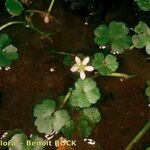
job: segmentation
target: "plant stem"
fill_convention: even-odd
[[[1,31],[9,26],[17,24],[21,24],[27,27],[28,23],[27,22],[19,21],[11,21],[13,22],[9,22],[1,26],[0,27],[0,31]]]
[[[119,73],[115,72],[116,73],[113,73],[107,76],[117,77],[121,77],[127,79],[138,76],[136,75],[128,75],[123,73]]]
[[[6,28],[13,25],[18,24],[20,24],[35,31],[43,36],[47,37],[50,41],[51,39],[51,38],[43,32],[37,28],[32,24],[27,22],[21,21],[11,21],[13,22],[9,22],[1,26],[0,27],[0,31],[1,31]]]
[[[47,13],[50,14],[51,11],[54,4],[55,0],[51,0],[51,2],[48,9]]]
[[[129,144],[125,149],[126,150],[131,150],[134,145],[135,144],[139,141],[142,136],[150,129],[150,119],[145,125],[137,134]]]
[[[48,51],[56,54],[64,55],[75,56],[75,54],[62,52],[58,51],[50,50]]]
[[[70,90],[66,95],[64,99],[59,108],[59,109],[63,108],[70,96],[72,92]]]

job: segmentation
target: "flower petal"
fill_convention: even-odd
[[[84,58],[84,60],[82,61],[82,65],[87,65],[88,64],[90,59],[88,58],[90,57],[88,57]]]
[[[84,72],[85,71],[81,71],[80,73],[80,77],[83,81],[84,80],[86,76]]]
[[[70,70],[72,71],[70,72],[76,72],[78,70],[78,66],[76,64],[72,66]]]
[[[81,64],[81,59],[80,58],[76,56],[75,58],[75,62],[78,64]]]
[[[86,65],[85,70],[90,72],[94,70],[94,67],[92,66],[87,66]]]

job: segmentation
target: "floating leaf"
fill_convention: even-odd
[[[68,138],[72,138],[72,136],[75,130],[74,124],[73,120],[69,120],[71,121],[68,121],[64,127],[62,129],[62,133]]]
[[[44,150],[44,149],[43,145],[44,141],[43,139],[35,135],[33,135],[29,140],[29,142],[36,143],[34,147],[34,145],[32,145],[28,147],[29,149],[30,150]]]
[[[12,144],[8,145],[9,149],[14,150],[44,150],[42,143],[44,142],[43,139],[35,135],[31,136],[28,140],[28,137],[23,133],[19,133],[21,134],[16,134],[8,141]],[[30,144],[33,143],[34,143],[34,145]]]
[[[24,133],[19,133],[21,134],[17,134],[12,137],[11,140],[8,141],[13,144],[9,145],[9,149],[14,150],[25,150],[26,149],[27,150],[27,147],[26,142],[28,138],[27,137]]]
[[[150,0],[135,0],[140,8],[145,11],[150,11]]]
[[[150,55],[150,29],[144,22],[140,22],[135,28],[135,32],[138,34],[133,35],[132,40],[134,47],[138,48],[142,48],[146,47],[146,53]]]
[[[131,38],[132,37],[128,36],[129,30],[123,22],[111,22],[108,27],[105,25],[101,25],[95,29],[94,33],[96,37],[95,38],[94,40],[96,44],[100,45],[98,46],[103,46],[109,44],[111,45],[112,51],[114,53],[121,53],[126,49],[128,49],[131,45]]]
[[[101,53],[96,53],[94,56],[94,60],[92,62],[93,67],[98,70],[99,73],[106,76],[106,75],[110,75],[111,73],[116,71],[118,67],[118,65],[117,58],[114,56],[110,54],[109,53],[106,57]]]
[[[100,100],[100,94],[99,89],[100,88],[96,87],[96,83],[93,79],[89,78],[84,79],[86,80],[77,79],[79,80],[75,83],[75,88],[72,93],[72,95],[70,97],[70,104],[75,107],[85,108],[86,107],[90,107],[92,103],[93,104],[95,104],[96,103],[99,98]]]
[[[16,0],[6,0],[5,5],[6,8],[9,13],[13,16],[19,16],[22,12],[24,9],[20,1]]]
[[[78,133],[79,131],[80,136],[84,137],[85,138],[89,137],[90,133],[91,135],[92,129],[89,125],[89,124],[86,120],[82,120],[78,123],[77,128]]]
[[[94,123],[98,123],[100,121],[101,117],[101,116],[97,108],[95,107],[89,107],[91,108],[86,108],[82,110],[82,113],[83,117],[89,121],[94,124]]]
[[[56,111],[55,110],[56,105],[55,101],[47,99],[45,100],[43,100],[42,104],[39,104],[34,107],[34,111],[33,114],[37,119],[35,121],[35,126],[37,126],[37,130],[41,133],[49,134],[54,130],[56,132],[57,132],[64,126],[66,122],[70,120],[70,116],[69,116],[67,111],[63,109]]]
[[[54,122],[53,123],[54,131],[58,131],[65,125],[68,120],[70,120],[70,116],[69,116],[67,111],[62,109],[63,110],[59,110],[54,113]]]

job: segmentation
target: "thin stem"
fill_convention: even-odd
[[[131,50],[135,48],[135,46],[133,44],[129,49]]]
[[[31,12],[40,14],[44,14],[45,12],[44,11],[36,10],[26,10],[26,12],[30,13]]]
[[[137,134],[129,144],[125,149],[126,150],[131,150],[132,148],[141,138],[150,128],[150,119],[145,125]]]
[[[64,99],[59,108],[59,109],[63,108],[67,101],[71,95],[72,92],[70,90],[66,95]]]
[[[117,77],[121,77],[127,79],[138,76],[136,75],[129,75],[122,73],[114,72],[116,73],[113,73],[107,76]]]
[[[53,40],[49,37],[50,36],[46,34],[37,28],[32,24],[27,22],[21,21],[11,21],[13,22],[9,22],[1,26],[0,27],[0,31],[1,31],[6,28],[13,25],[18,24],[20,24],[35,31],[43,36],[47,37],[48,39],[52,41]]]
[[[50,50],[48,51],[56,54],[64,55],[75,56],[75,54],[62,52],[58,51]]]
[[[1,31],[9,26],[17,24],[21,24],[25,26],[29,25],[28,24],[27,22],[19,21],[11,21],[13,22],[9,22],[1,26],[0,27],[0,31]]]
[[[136,75],[129,75],[122,73],[114,72],[116,73],[113,73],[107,76],[115,77],[119,77],[122,78],[127,79],[138,76]],[[94,73],[96,74],[92,77],[95,78],[100,76],[101,75],[97,72]]]
[[[51,2],[48,9],[47,13],[50,14],[51,11],[54,4],[55,0],[51,0]]]

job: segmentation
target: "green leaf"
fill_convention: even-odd
[[[41,133],[50,134],[53,130],[53,125],[54,117],[52,116],[51,116],[44,118],[40,118],[40,117],[36,119],[34,123],[37,128],[37,130]]]
[[[85,138],[89,137],[92,131],[92,128],[91,128],[86,120],[82,120],[78,123],[77,128],[78,133],[79,131],[80,136],[84,137]]]
[[[94,124],[94,123],[98,123],[100,121],[101,117],[101,116],[97,108],[95,107],[89,107],[91,108],[86,108],[82,110],[82,113],[83,117],[89,121]]]
[[[56,131],[56,132],[60,130],[70,119],[70,116],[69,116],[67,111],[62,109],[63,110],[59,110],[54,113],[54,122],[53,120],[54,131]]]
[[[150,97],[150,86],[148,86],[145,90],[145,94],[146,96]]]
[[[10,37],[8,37],[10,36],[4,33],[0,33],[0,50],[1,50],[7,46],[10,45],[11,41]]]
[[[62,129],[62,133],[68,138],[72,138],[73,134],[75,130],[75,128],[73,120],[69,120],[71,121],[68,121],[64,127]]]
[[[102,25],[98,27],[97,27],[94,32],[95,36],[96,36],[94,40],[96,44],[101,45],[105,45],[109,42],[109,38],[108,27],[106,25]]]
[[[21,134],[16,134],[8,141],[12,144],[8,145],[8,147],[9,149],[14,150],[44,150],[44,146],[43,148],[42,144],[44,141],[43,139],[35,135],[31,136],[28,140],[28,137],[23,133],[19,133]],[[34,143],[34,145],[30,144],[33,143]]]
[[[135,0],[140,8],[145,11],[150,11],[150,0]]]
[[[11,140],[8,141],[11,143],[16,143],[14,144],[9,145],[9,149],[14,150],[27,150],[27,147],[26,142],[28,138],[27,137],[24,133],[19,133],[21,134],[17,134],[12,137]]]
[[[94,38],[95,43],[99,45],[100,46],[107,45],[105,44],[110,44],[112,49],[112,52],[115,53],[121,53],[126,49],[128,49],[131,45],[131,38],[132,37],[128,36],[129,30],[123,22],[114,22],[116,21],[109,23],[109,27],[108,27],[105,25],[101,25],[95,29],[94,33],[95,35],[95,40]]]
[[[21,3],[17,0],[6,0],[5,5],[6,8],[9,13],[13,16],[19,16],[22,12],[24,9]]]
[[[105,58],[104,55],[101,53],[96,53],[94,56],[94,60],[92,62],[93,67],[98,70],[99,73],[106,76],[109,75],[117,70],[118,66],[117,58],[114,56],[110,54],[108,54]]]
[[[83,108],[88,107],[92,106],[91,105],[96,103],[99,98],[100,100],[100,94],[99,90],[96,86],[96,82],[91,78],[87,78],[84,80],[78,79],[78,80],[75,84],[75,89],[73,90],[71,95],[69,99],[71,101],[69,101],[71,105],[71,106]]]
[[[37,130],[41,133],[49,134],[54,130],[56,132],[60,130],[65,124],[69,119],[70,121],[70,117],[67,111],[63,109],[56,111],[55,110],[56,105],[55,101],[47,99],[46,100],[42,100],[44,101],[40,104],[38,104],[34,107],[34,111],[33,114],[36,118],[35,122],[34,123],[36,127],[37,125]]]
[[[43,148],[42,143],[45,141],[43,139],[35,135],[33,135],[29,140],[30,142],[35,143],[35,147],[34,145],[32,145],[28,147],[29,149],[30,150],[44,150],[44,146]],[[39,143],[41,144],[38,144]]]
[[[145,47],[146,48],[146,52],[149,56],[150,54],[150,29],[144,22],[140,22],[135,28],[135,32],[136,34],[132,36],[132,38],[133,46],[137,48],[143,48]]]
[[[146,149],[146,150],[150,150],[150,147],[149,147],[147,148]]]

